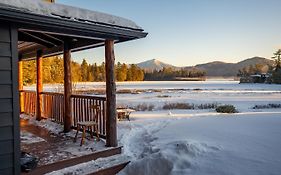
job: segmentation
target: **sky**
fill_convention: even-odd
[[[140,1],[126,0],[56,0],[56,3],[79,7],[123,17],[134,21],[145,30],[148,34],[147,38],[116,44],[115,49],[115,53],[116,61],[128,63],[128,64],[137,63],[151,59],[157,59],[164,62],[178,66],[190,66],[213,61],[236,62],[256,56],[270,58],[273,52],[281,47],[281,13],[280,9],[281,5],[281,0],[177,0],[142,0]],[[104,47],[72,54],[74,59],[80,63],[84,57],[89,63],[101,63],[104,59]]]

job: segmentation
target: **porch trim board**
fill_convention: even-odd
[[[39,167],[35,169],[35,170],[28,173],[21,173],[24,175],[34,175],[45,174],[50,172],[55,171],[69,167],[94,160],[101,158],[109,157],[114,155],[121,154],[122,150],[122,147],[114,147],[116,148],[111,148],[101,151],[96,152],[88,155],[83,156],[65,160],[42,166]]]

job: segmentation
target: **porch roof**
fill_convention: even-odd
[[[19,29],[19,54],[22,59],[30,59],[34,58],[38,49],[43,50],[44,56],[51,56],[60,54],[63,49],[63,42],[68,41],[72,42],[72,52],[103,46],[106,39],[113,39],[116,43],[146,37],[147,33],[140,27],[133,22],[127,19],[102,13],[55,3],[50,3],[40,0],[1,0],[0,5],[0,21],[3,21],[15,24]]]

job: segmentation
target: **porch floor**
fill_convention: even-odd
[[[67,134],[61,133],[56,133],[49,130],[45,124],[45,128],[41,127],[39,123],[31,116],[29,120],[25,117],[20,119],[21,133],[21,150],[25,152],[29,153],[39,158],[38,166],[44,165],[59,161],[77,157],[108,149],[105,145],[105,142],[101,139],[98,143],[95,139],[85,140],[85,144],[82,146],[80,146],[81,133],[79,133],[78,138],[76,143],[72,142],[76,133],[73,131]],[[61,127],[61,132],[63,127],[56,123],[57,127]]]

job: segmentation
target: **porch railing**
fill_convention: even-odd
[[[58,123],[63,124],[64,122],[64,105],[63,107],[64,101],[64,95],[61,93],[42,92],[41,94],[42,96],[42,117],[46,118],[50,118],[54,121]]]
[[[96,119],[97,124],[98,122],[98,127],[99,135],[105,137],[106,135],[106,108],[106,98],[104,97],[93,96],[79,95],[73,95],[71,96],[72,100],[72,113],[73,119],[72,123],[75,128],[77,126],[77,122],[84,121],[93,121]]]
[[[22,95],[24,99],[23,104],[24,102],[23,109],[20,110],[25,112],[24,113],[34,116],[36,112],[36,92],[32,91],[20,91],[21,97]]]
[[[103,97],[84,95],[71,95],[72,111],[72,127],[77,127],[77,122],[84,121],[93,121],[96,119],[98,126],[99,135],[104,138],[106,137],[106,99],[107,98]],[[42,97],[42,117],[46,118],[50,118],[54,122],[62,124],[64,123],[64,95],[61,93],[45,92],[41,93]],[[21,95],[23,95],[24,101],[24,114],[35,115],[36,107],[36,92],[32,91],[21,91]]]

